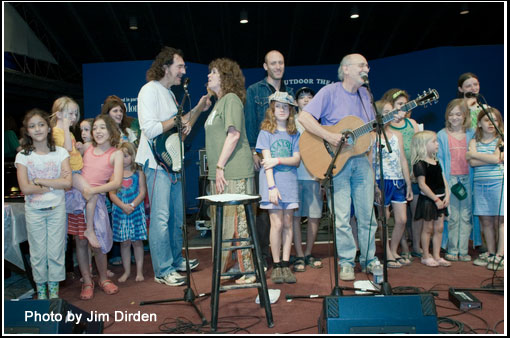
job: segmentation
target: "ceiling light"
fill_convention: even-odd
[[[353,7],[352,8],[350,12],[350,17],[351,19],[355,19],[359,18],[360,14],[359,16],[359,11],[357,7],[355,6]]]
[[[137,18],[135,17],[129,17],[129,29],[132,30],[137,30],[138,28],[137,22]]]
[[[462,4],[461,7],[460,13],[458,14],[462,15],[469,14],[469,12],[470,12],[468,7],[467,4]]]
[[[240,22],[241,24],[245,24],[248,23],[248,16],[247,11],[243,9],[240,14]]]

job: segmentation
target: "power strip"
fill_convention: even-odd
[[[461,290],[457,290],[453,288],[449,288],[449,300],[454,304],[461,310],[467,311],[473,309],[482,309],[482,304],[480,300],[479,300],[468,291]]]

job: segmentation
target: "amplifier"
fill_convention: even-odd
[[[416,295],[360,296],[329,296],[324,298],[323,311],[319,318],[319,334],[438,334],[438,329],[436,308],[433,295],[429,294],[420,294]]]

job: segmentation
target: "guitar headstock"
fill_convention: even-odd
[[[419,105],[425,106],[428,104],[436,103],[439,98],[439,94],[438,94],[437,90],[428,88],[430,89],[428,91],[424,91],[423,94],[419,95],[418,96],[415,100],[415,102]]]

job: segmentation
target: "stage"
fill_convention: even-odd
[[[211,333],[208,325],[203,326],[193,306],[183,301],[141,306],[139,302],[183,297],[185,286],[171,287],[154,282],[150,256],[146,251],[144,265],[145,280],[141,282],[134,282],[134,265],[132,265],[132,277],[124,283],[117,283],[120,289],[117,295],[106,295],[96,284],[94,298],[89,301],[79,300],[80,286],[79,278],[61,284],[60,297],[78,308],[104,320],[104,334],[184,333]],[[255,301],[257,289],[233,290],[220,294],[218,333],[261,334],[318,334],[318,319],[322,311],[323,300],[319,298],[286,300],[285,295],[329,295],[334,284],[331,246],[323,243],[316,245],[315,255],[322,259],[324,267],[320,269],[307,268],[306,272],[296,274],[297,284],[274,284],[269,280],[270,270],[267,272],[269,289],[281,289],[280,299],[272,306],[274,328],[267,328],[264,310]],[[425,267],[416,257],[411,265],[397,269],[388,269],[389,281],[395,292],[428,291],[436,292],[435,301],[438,316],[440,319],[439,332],[456,333],[461,324],[443,321],[442,316],[463,323],[463,333],[471,332],[470,328],[479,333],[503,333],[505,326],[503,321],[505,317],[504,296],[487,292],[470,292],[482,302],[482,309],[475,309],[463,314],[448,298],[448,288],[480,288],[491,283],[494,273],[483,267],[474,266],[471,262],[453,262],[451,267]],[[200,259],[200,264],[192,274],[192,287],[196,295],[209,292],[211,288],[212,265],[210,248],[191,247],[190,252],[191,257]],[[196,303],[209,322],[211,317],[210,304],[210,296],[196,299]],[[359,265],[355,270],[357,281],[372,278],[361,272]],[[111,279],[115,281],[122,273],[122,266],[108,266],[117,275]],[[340,281],[340,287],[353,287],[353,282]],[[495,277],[504,277],[504,271],[497,271]],[[344,291],[344,295],[354,295],[353,291]],[[503,278],[498,278],[493,282],[501,284]],[[381,251],[380,242],[378,242],[378,256]],[[190,236],[198,236],[193,230]]]

